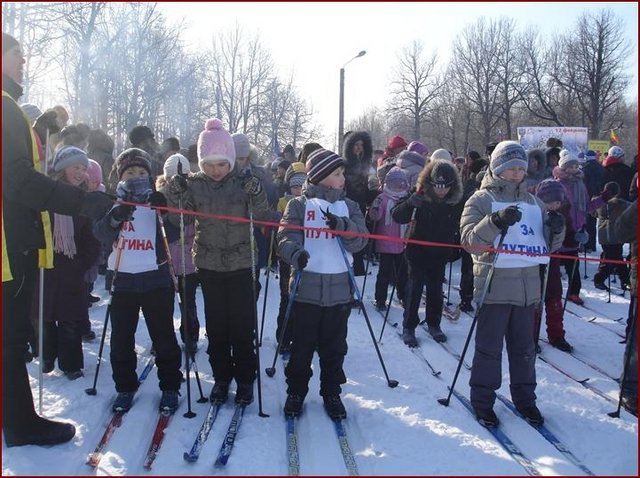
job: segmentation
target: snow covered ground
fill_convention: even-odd
[[[101,275],[94,291],[104,299],[90,309],[91,322],[99,338],[85,346],[85,377],[70,383],[59,370],[45,377],[43,413],[46,417],[73,421],[78,433],[70,443],[50,448],[34,447],[3,448],[2,473],[8,475],[117,475],[130,474],[183,475],[287,475],[287,447],[282,409],[286,395],[282,361],[278,359],[274,378],[267,377],[263,369],[271,365],[275,350],[275,322],[279,299],[278,282],[272,274],[267,297],[265,330],[261,353],[263,410],[271,417],[259,418],[257,400],[247,409],[226,469],[222,471],[212,467],[233,412],[233,394],[221,411],[197,463],[187,463],[181,455],[190,449],[209,406],[194,402],[200,396],[192,374],[192,408],[198,416],[187,420],[186,385],[182,389],[182,404],[170,424],[152,470],[146,471],[142,466],[156,419],[160,394],[155,370],[140,388],[133,407],[115,433],[96,472],[84,462],[96,445],[110,416],[110,407],[115,394],[109,362],[108,337],[95,396],[88,396],[83,391],[92,384],[108,295]],[[414,353],[403,344],[397,332],[401,325],[401,309],[393,306],[389,319],[400,323],[398,328],[387,326],[380,347],[390,378],[400,381],[398,388],[389,388],[378,359],[363,314],[355,310],[349,320],[349,351],[344,365],[348,381],[341,394],[349,415],[344,425],[361,475],[522,475],[526,472],[453,396],[447,408],[436,401],[446,395],[458,362],[419,327],[420,352]],[[606,303],[607,293],[594,289],[592,279],[597,265],[588,263],[589,280],[582,280],[587,309],[570,304],[564,321],[568,339],[581,359],[596,366],[598,370],[541,342],[544,357],[605,394],[610,402],[541,361],[537,361],[538,405],[546,419],[547,426],[578,459],[596,475],[638,475],[638,420],[623,410],[619,420],[606,416],[617,404],[618,384],[611,378],[621,375],[623,347],[619,342],[627,315],[628,299],[612,294],[611,303]],[[319,392],[317,359],[299,428],[300,473],[304,475],[343,475],[347,472],[332,423],[325,414]],[[497,401],[495,410],[501,420],[501,428],[544,475],[585,475],[531,427]],[[463,314],[458,322],[443,321],[442,327],[449,338],[448,346],[460,353],[471,323],[471,316]],[[377,267],[373,266],[366,283],[365,302],[376,339],[382,326],[382,317],[371,305]],[[209,394],[212,384],[203,326],[197,363],[205,395]],[[137,334],[140,372],[151,342],[142,319]],[[463,367],[455,389],[468,397],[469,371]],[[37,404],[37,361],[28,365]],[[504,355],[502,394],[509,397],[507,361]],[[434,378],[419,355],[423,355],[442,374]],[[454,264],[453,285],[459,284],[459,262]],[[203,300],[198,292],[200,322],[204,325]],[[451,288],[451,302],[458,303],[458,290]],[[473,340],[465,360],[470,363],[473,355]],[[176,305],[175,326],[179,325],[179,312]],[[264,298],[261,294],[258,309],[260,316]]]

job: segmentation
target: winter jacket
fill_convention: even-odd
[[[321,185],[313,185],[305,182],[301,196],[291,200],[288,204],[281,222],[277,237],[279,257],[296,269],[298,265],[298,258],[305,245],[305,231],[296,229],[288,229],[284,226],[288,225],[303,226],[305,221],[305,211],[307,199],[320,198],[332,203],[339,201],[344,201],[348,208],[349,216],[345,221],[346,230],[364,234],[368,232],[365,225],[365,221],[358,204],[346,197],[345,191],[341,190],[329,189]],[[308,303],[326,307],[348,303],[352,300],[353,292],[348,272],[333,274],[311,272],[303,269],[301,280],[295,298],[299,302]],[[340,236],[345,250],[351,253],[360,252],[366,245],[368,240],[363,236]]]
[[[364,211],[376,196],[375,192],[370,191],[368,183],[369,172],[373,153],[372,141],[369,133],[362,131],[358,131],[348,134],[344,142],[342,156],[346,160],[345,171],[345,185],[346,197],[356,202],[360,205],[361,211]],[[362,140],[363,144],[363,155],[359,158],[354,155],[352,151],[354,145],[358,140]]]
[[[638,217],[637,200],[632,203],[618,216],[613,225],[616,236],[621,243],[630,243],[631,267],[630,281],[631,287],[631,294],[637,297],[637,279],[638,257],[638,245],[637,226]]]
[[[535,188],[539,182],[543,181],[547,167],[546,154],[540,149],[535,148],[528,151],[527,155],[529,159],[534,158],[537,163],[537,168],[532,171],[528,170],[525,179],[526,188],[528,192],[535,193]]]
[[[426,158],[420,154],[412,151],[407,151],[403,151],[397,156],[396,165],[405,171],[409,184],[411,188],[415,187],[419,175],[426,163]]]
[[[47,177],[34,169],[35,137],[28,122],[16,101],[22,94],[22,88],[8,76],[2,74],[2,214],[3,236],[3,266],[10,265],[3,269],[3,281],[7,280],[15,258],[17,254],[45,247],[42,211],[46,210],[67,215],[77,215],[83,204],[84,193],[81,189]]]
[[[571,205],[570,215],[576,232],[582,229],[586,222],[586,215],[593,213],[600,207],[604,205],[604,200],[598,196],[591,198],[588,194],[587,189],[583,180],[583,173],[579,170],[575,176],[570,176],[564,172],[561,168],[557,167],[553,169],[553,176],[564,186],[567,199]]]
[[[406,196],[392,211],[393,219],[402,224],[410,223],[415,212],[415,222],[409,233],[409,238],[413,239],[448,244],[457,244],[459,240],[458,230],[461,213],[464,204],[461,200],[463,196],[462,184],[461,179],[456,167],[451,163],[447,163],[455,174],[456,180],[443,200],[437,198],[433,191],[433,187],[428,180],[434,167],[441,162],[438,161],[430,161],[421,173],[417,181],[417,188],[424,192],[422,207],[414,208],[408,200],[410,196]],[[426,246],[409,243],[406,248],[406,255],[408,260],[424,267],[430,264],[445,264],[454,250],[440,246]]]
[[[587,160],[582,167],[584,175],[584,181],[589,197],[592,197],[600,194],[605,183],[604,179],[606,172],[605,168],[596,160]]]
[[[193,248],[194,261],[196,268],[222,272],[227,272],[252,268],[251,251],[250,226],[247,222],[198,216],[195,223],[195,236]],[[264,188],[256,197],[250,198],[242,187],[244,178],[235,169],[220,181],[215,181],[202,172],[197,173],[187,178],[189,188],[184,194],[184,208],[198,212],[235,217],[245,219],[249,217],[249,207],[252,203],[253,219],[267,221],[271,219],[271,212]],[[179,196],[168,187],[166,195],[169,207],[177,207]],[[168,215],[170,222],[175,226],[179,226],[180,215],[172,213]],[[185,224],[194,222],[194,215],[184,215]]]
[[[611,181],[616,182],[620,188],[620,198],[629,201],[629,191],[633,175],[633,170],[621,161],[617,162],[611,162],[607,161],[605,165],[604,185],[605,184]]]
[[[484,176],[481,188],[465,204],[460,223],[461,243],[466,246],[494,247],[494,241],[500,234],[500,230],[491,220],[493,198],[490,193],[502,202],[521,201],[538,206],[544,219],[545,206],[542,201],[526,191],[526,183],[515,184],[493,176],[489,169]],[[489,304],[512,304],[518,306],[528,306],[540,301],[541,285],[538,265],[532,263],[531,267],[495,269],[484,303]],[[495,252],[467,249],[474,259],[474,297],[476,301],[480,300],[487,276],[493,262]],[[543,220],[543,233],[550,251],[553,252],[559,248],[564,238],[564,232],[553,237],[553,243],[549,244],[550,232],[545,220]]]
[[[625,243],[616,236],[614,225],[619,217],[628,207],[631,203],[618,197],[614,197],[608,201],[605,205],[597,210],[598,224],[598,228],[597,232],[598,236],[598,242],[602,245],[609,245],[621,244]]]
[[[404,227],[396,221],[392,219],[388,225],[385,220],[387,208],[394,208],[398,201],[386,191],[383,191],[373,202],[368,212],[369,218],[374,221],[374,234],[398,238],[403,238]],[[405,248],[404,243],[397,241],[387,241],[379,239],[375,241],[375,250],[377,253],[398,254],[403,253]]]

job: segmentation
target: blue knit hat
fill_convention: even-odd
[[[74,146],[65,146],[56,151],[53,161],[53,170],[56,172],[62,171],[67,167],[76,164],[80,164],[88,167],[89,164],[86,152]]]
[[[517,141],[501,141],[495,148],[491,154],[490,169],[494,176],[498,176],[507,169],[520,166],[526,171],[528,168],[528,161],[526,153],[523,147]]]
[[[546,203],[557,201],[561,202],[565,200],[566,196],[565,190],[563,185],[558,181],[554,179],[546,179],[538,184],[536,188],[536,196]]]

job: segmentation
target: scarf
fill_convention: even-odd
[[[575,174],[570,174],[558,167],[553,168],[553,176],[561,181],[570,194],[573,199],[573,205],[576,211],[577,211],[581,214],[586,214],[587,204],[587,199],[585,196],[583,182],[584,174],[581,170],[577,170]]]
[[[60,253],[71,259],[73,259],[77,253],[74,234],[74,225],[72,217],[55,213],[54,216],[54,229],[53,234],[54,252]]]

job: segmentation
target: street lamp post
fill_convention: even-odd
[[[343,143],[344,127],[344,70],[346,65],[355,59],[364,56],[366,53],[366,51],[362,50],[355,56],[345,63],[340,70],[340,80],[339,103],[339,118],[338,139],[338,143],[339,147],[338,152],[340,154],[342,150]]]

